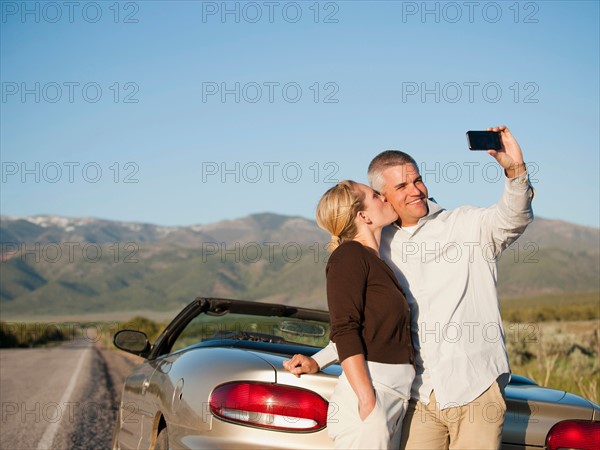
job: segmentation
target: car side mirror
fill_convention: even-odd
[[[119,349],[136,355],[144,357],[149,353],[150,348],[150,344],[146,334],[142,331],[124,329],[119,331],[114,335],[113,340],[114,345]]]

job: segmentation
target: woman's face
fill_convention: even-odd
[[[383,227],[392,223],[398,219],[398,216],[390,203],[368,186],[363,184],[358,184],[358,188],[364,195],[363,210],[368,218],[372,221],[374,225]]]

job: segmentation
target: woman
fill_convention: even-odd
[[[324,194],[317,207],[317,224],[332,235],[327,249],[332,252],[326,268],[327,294],[331,325],[330,337],[336,347],[343,370],[330,401],[328,417],[328,432],[336,448],[398,448],[403,419],[410,396],[410,389],[414,376],[414,355],[410,332],[410,314],[408,304],[393,272],[378,256],[382,228],[398,219],[391,205],[366,185],[343,180]],[[288,370],[302,364],[302,357],[298,354],[284,365]]]

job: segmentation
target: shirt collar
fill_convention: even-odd
[[[414,229],[413,234],[417,232],[422,226],[422,225],[436,216],[441,212],[444,211],[444,208],[437,204],[433,198],[427,198],[428,211],[427,215],[423,217],[418,220],[417,227]],[[401,230],[402,228],[396,222],[392,224],[396,229]]]

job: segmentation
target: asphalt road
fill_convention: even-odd
[[[110,447],[116,412],[124,379],[136,363],[121,352],[103,349],[88,341],[81,340],[68,342],[52,348],[16,349],[0,349],[0,389],[1,417],[0,450],[31,449],[106,449]]]

